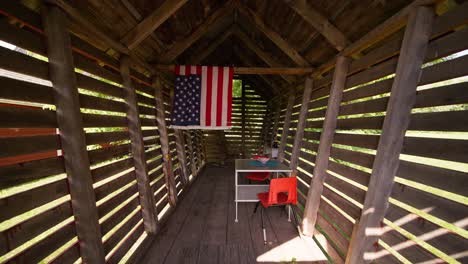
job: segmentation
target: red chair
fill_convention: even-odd
[[[270,185],[269,192],[257,194],[259,201],[255,206],[254,213],[255,213],[257,209],[259,204],[262,204],[261,213],[262,226],[264,241],[265,245],[267,243],[266,238],[266,230],[264,225],[263,216],[263,208],[267,209],[269,207],[274,206],[289,205],[288,212],[288,221],[291,221],[290,217],[291,211],[291,205],[297,205],[297,181],[296,177],[288,177],[286,178],[282,178],[272,179]]]

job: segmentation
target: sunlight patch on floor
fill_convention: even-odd
[[[288,241],[273,248],[268,251],[257,257],[257,262],[272,262],[287,263],[291,262],[293,263],[307,261],[307,262],[326,261],[327,259],[323,254],[315,243],[306,243],[301,237],[296,237]]]

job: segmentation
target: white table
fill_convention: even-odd
[[[292,170],[284,164],[280,163],[276,166],[254,166],[251,159],[235,159],[235,197],[236,209],[235,222],[238,222],[238,202],[259,202],[257,194],[263,192],[268,192],[269,188],[269,184],[238,184],[239,173],[246,172],[270,172],[278,174],[279,173],[286,173],[291,174]]]

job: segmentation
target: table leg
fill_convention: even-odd
[[[237,195],[238,191],[238,173],[236,169],[235,174],[235,221],[237,224],[238,220],[238,199]]]

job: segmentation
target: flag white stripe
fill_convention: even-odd
[[[196,70],[197,66],[190,66],[190,74],[196,74],[197,73]]]
[[[200,125],[202,126],[206,126],[206,104],[207,84],[207,66],[203,66],[202,69],[202,79],[201,77],[202,83],[201,92],[200,113]]]
[[[226,126],[227,124],[227,117],[228,103],[228,99],[229,75],[229,67],[224,67],[223,76],[223,85],[222,90],[223,88],[222,107],[222,115],[221,124],[222,126]]]
[[[213,67],[212,78],[212,90],[211,109],[211,126],[216,126],[217,110],[217,106],[218,86],[218,75],[219,67]]]
[[[185,70],[186,66],[182,65],[180,67],[180,75],[185,75]]]

